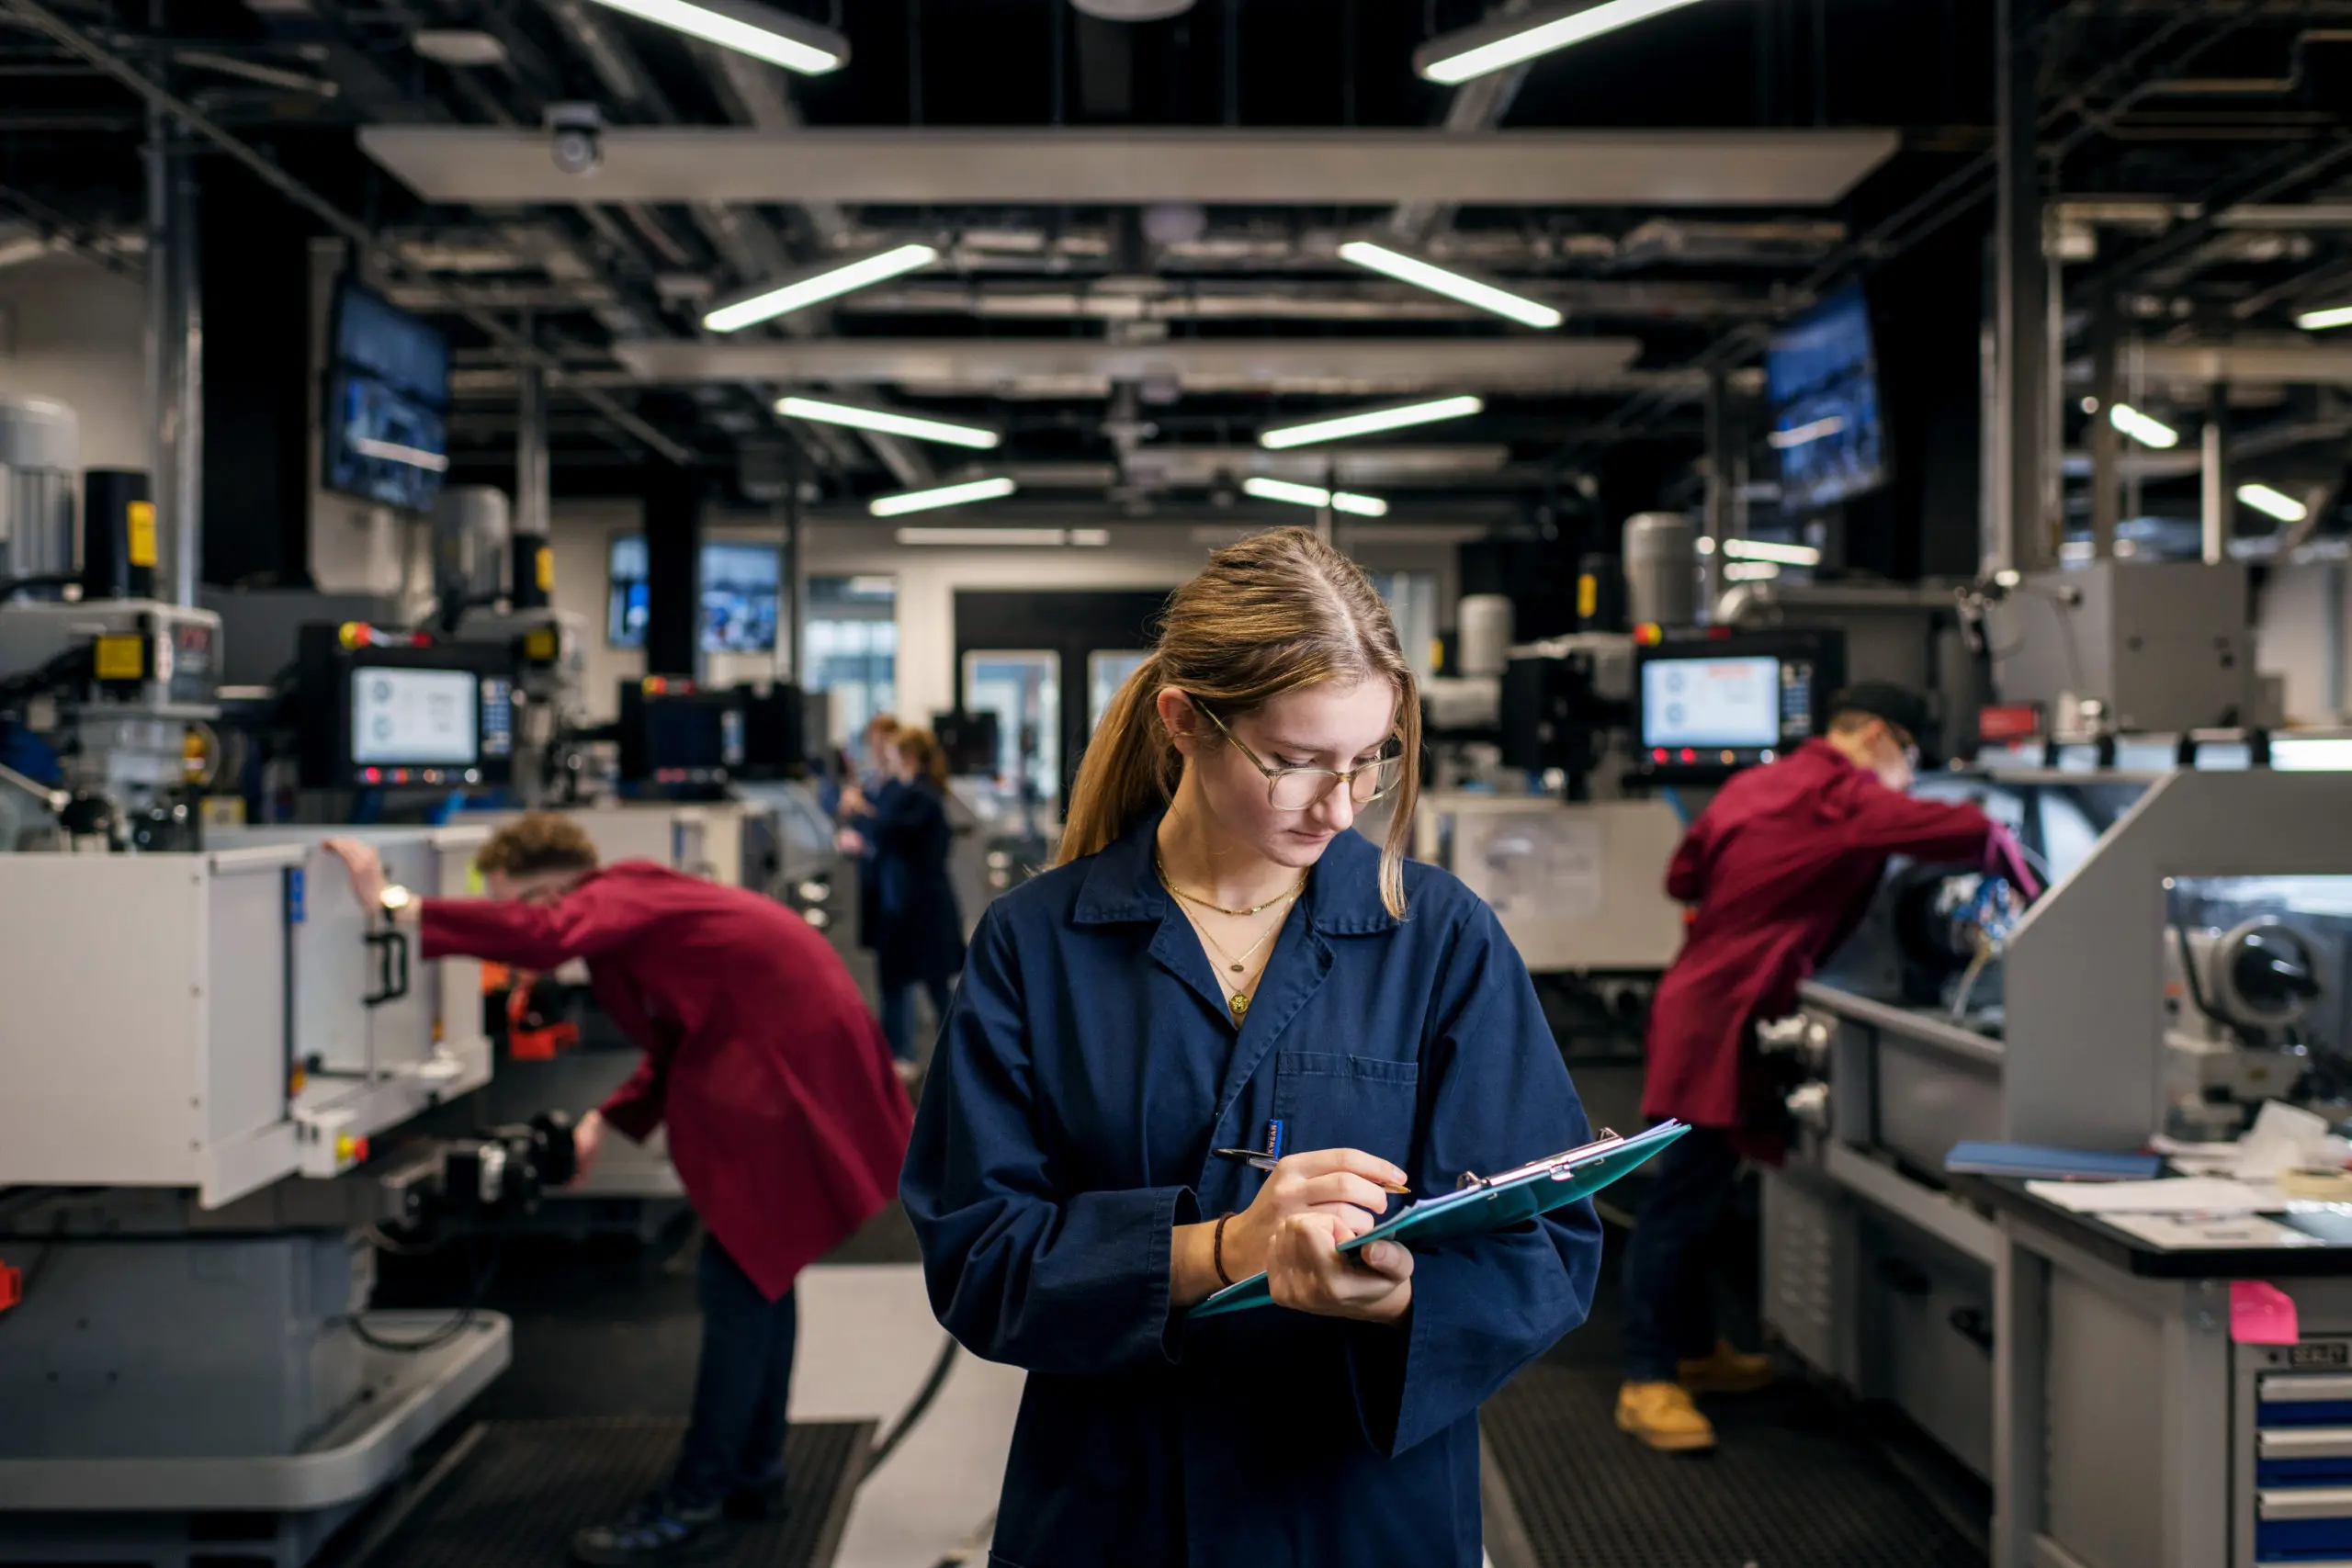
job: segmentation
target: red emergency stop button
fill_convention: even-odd
[[[0,1264],[0,1311],[5,1311],[17,1305],[22,1300],[22,1272],[16,1268],[6,1264]]]

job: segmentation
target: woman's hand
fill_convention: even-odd
[[[343,863],[348,871],[354,892],[363,911],[372,917],[383,912],[382,897],[388,883],[379,853],[371,845],[351,839],[329,839],[322,846]]]
[[[864,838],[854,829],[842,829],[837,835],[836,845],[838,852],[843,855],[854,857],[864,855],[866,846]]]
[[[1269,1269],[1277,1235],[1287,1220],[1312,1213],[1329,1216],[1337,1231],[1333,1244],[1369,1232],[1387,1208],[1389,1197],[1383,1185],[1404,1186],[1407,1175],[1387,1161],[1353,1148],[1316,1150],[1281,1159],[1270,1174],[1250,1206],[1227,1223],[1225,1239],[1226,1272],[1236,1280]]]
[[[571,1185],[577,1186],[586,1181],[604,1145],[607,1125],[599,1109],[591,1109],[573,1128],[575,1168]]]
[[[1216,1221],[1176,1227],[1171,1243],[1171,1300],[1177,1309],[1188,1308],[1221,1289],[1226,1280],[1237,1281],[1270,1269],[1284,1224],[1295,1220],[1317,1217],[1329,1229],[1325,1251],[1372,1228],[1389,1201],[1382,1184],[1404,1185],[1406,1174],[1386,1161],[1357,1149],[1326,1149],[1287,1157],[1278,1163],[1249,1208],[1225,1221],[1222,1280],[1216,1269]]]
[[[1276,1232],[1267,1269],[1271,1298],[1278,1305],[1310,1314],[1376,1323],[1393,1323],[1402,1318],[1411,1306],[1414,1263],[1410,1251],[1394,1241],[1379,1241],[1346,1256],[1336,1249],[1348,1236],[1336,1215],[1325,1211],[1313,1211],[1286,1218]]]

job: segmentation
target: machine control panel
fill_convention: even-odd
[[[1717,781],[1745,767],[1770,762],[1819,731],[1834,693],[1845,679],[1845,649],[1842,632],[1781,630],[1755,632],[1712,628],[1686,635],[1652,634],[1636,650],[1635,693],[1641,773],[1665,783]]]

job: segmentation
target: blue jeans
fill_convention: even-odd
[[[917,983],[911,982],[896,986],[883,986],[880,989],[880,1027],[896,1060],[911,1063],[916,1059],[912,1037],[912,1000]],[[935,1017],[944,1021],[953,994],[950,983],[944,978],[920,982],[931,999]]]
[[[1679,1359],[1705,1356],[1715,1343],[1711,1277],[1702,1252],[1733,1187],[1740,1160],[1725,1131],[1695,1127],[1657,1156],[1653,1183],[1634,1223],[1623,1262],[1623,1358],[1629,1382],[1673,1382]]]
[[[772,1303],[716,1240],[706,1234],[698,1264],[698,1292],[704,1328],[691,1416],[671,1486],[672,1503],[684,1507],[708,1507],[736,1494],[777,1485],[783,1479],[787,1401],[797,1337],[797,1304],[791,1291]]]

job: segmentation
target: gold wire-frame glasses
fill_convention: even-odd
[[[1278,810],[1295,812],[1312,809],[1344,782],[1353,806],[1358,808],[1375,803],[1395,788],[1402,773],[1401,743],[1392,739],[1387,746],[1396,747],[1371,761],[1348,770],[1273,766],[1260,757],[1209,707],[1193,698],[1193,704],[1268,781],[1270,806]]]

